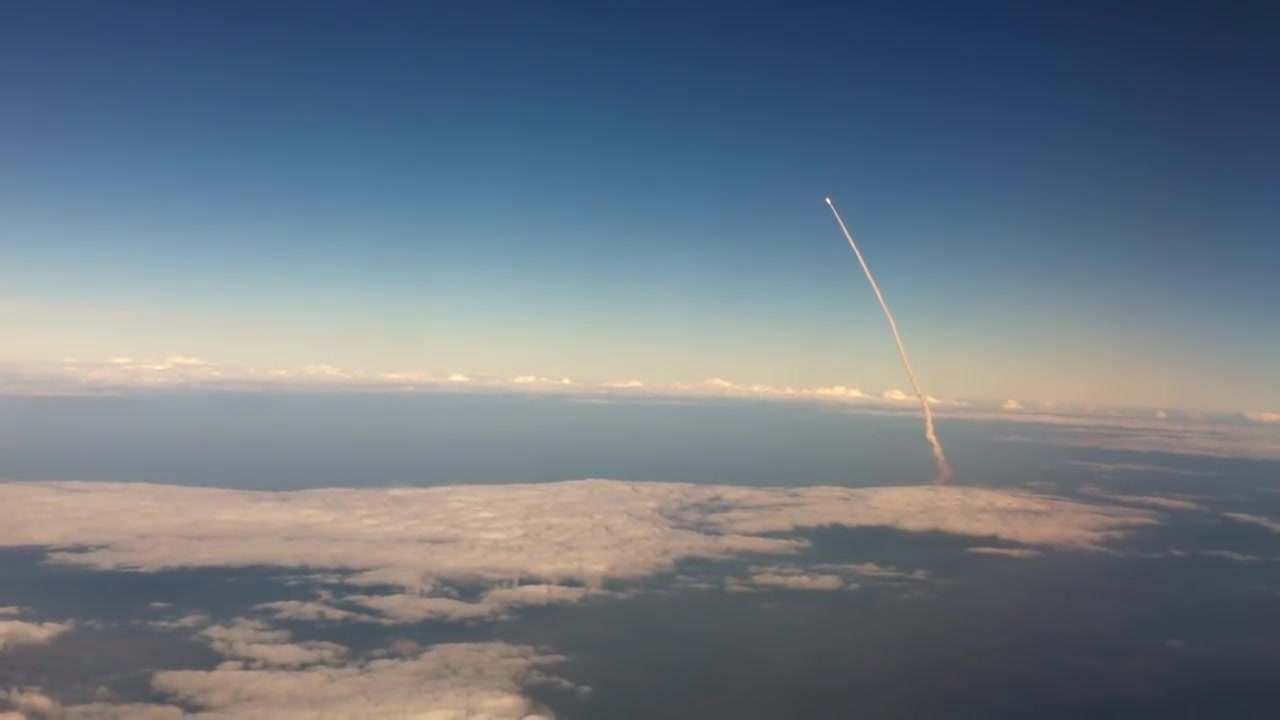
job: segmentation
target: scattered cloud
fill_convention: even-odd
[[[540,717],[541,709],[525,695],[526,687],[547,681],[563,686],[565,681],[547,675],[542,669],[564,660],[559,656],[543,654],[529,647],[496,642],[433,645],[415,656],[377,658],[334,666],[317,665],[301,669],[266,668],[252,669],[224,666],[208,671],[184,670],[156,672],[151,683],[156,693],[234,717],[269,718],[368,717],[416,717],[448,719],[485,718],[493,720],[527,720]]]
[[[65,706],[37,688],[12,688],[0,692],[0,704],[15,708],[11,713],[0,712],[0,718],[59,718],[63,720],[177,720],[184,717],[217,719],[227,717],[296,720],[330,717],[417,717],[444,720],[548,720],[552,716],[527,696],[529,688],[543,684],[586,694],[587,688],[576,686],[546,671],[564,658],[539,652],[530,647],[497,642],[439,644],[423,649],[412,643],[377,656],[353,661],[310,664],[304,667],[247,667],[233,660],[210,670],[165,670],[154,673],[150,684],[157,695],[200,709],[192,715],[175,704],[98,702]]]
[[[1267,424],[1276,423],[1280,423],[1280,412],[1247,412],[1243,414],[1245,418],[1254,422]]]
[[[1015,399],[1007,399],[1002,403],[1001,408],[1010,411],[1020,411],[1024,409],[1023,403]]]
[[[83,720],[176,720],[183,717],[212,718],[226,717],[304,719],[327,717],[417,717],[461,720],[484,718],[491,720],[548,720],[552,716],[529,697],[530,688],[543,685],[581,695],[589,691],[549,672],[565,658],[529,647],[493,641],[436,644],[425,647],[405,638],[394,638],[385,646],[354,653],[347,646],[325,641],[297,642],[289,632],[252,618],[240,617],[221,624],[206,624],[194,635],[226,660],[209,669],[165,669],[151,673],[151,688],[161,703],[117,703],[105,687],[99,688],[92,703],[67,705],[36,687],[0,688],[0,718]],[[190,713],[166,700],[194,709]]]

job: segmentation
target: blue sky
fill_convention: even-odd
[[[0,11],[0,185],[0,362],[188,354],[227,364],[566,376],[592,383],[631,377],[661,383],[723,377],[746,384],[906,387],[884,320],[821,198],[836,198],[893,306],[925,388],[934,395],[1257,410],[1280,408],[1276,227],[1280,226],[1280,55],[1272,41],[1280,20],[1260,2],[1221,8],[1208,3],[976,3],[940,9],[933,3],[289,3],[7,3]]]

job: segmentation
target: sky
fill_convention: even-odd
[[[698,382],[710,377],[780,386],[845,384],[877,392],[906,383],[883,318],[822,198],[835,198],[885,291],[927,392],[942,397],[1014,398],[1254,412],[1280,410],[1280,334],[1270,330],[1278,303],[1280,123],[1280,14],[1263,3],[965,3],[644,3],[54,2],[0,4],[0,363],[28,363],[80,358],[191,356],[226,365],[570,377],[577,381]]]

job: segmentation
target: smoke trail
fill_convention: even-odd
[[[925,435],[931,447],[938,469],[936,484],[945,484],[952,472],[944,453],[943,448],[935,433],[932,413],[926,396],[919,386],[892,314],[868,266],[841,217],[830,198],[825,198],[866,275],[887,319],[897,346],[898,351],[912,386],[921,404],[925,425]]]

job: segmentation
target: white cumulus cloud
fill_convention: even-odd
[[[72,627],[71,623],[41,622],[27,622],[19,620],[0,620],[0,651],[9,650],[18,646],[44,644],[49,642]]]
[[[213,649],[229,658],[247,661],[249,665],[257,667],[274,666],[294,667],[333,662],[340,659],[346,652],[346,648],[329,642],[292,642],[290,632],[271,628],[256,620],[238,619],[230,624],[210,626],[202,631],[201,635],[208,639]]]
[[[165,358],[165,364],[173,366],[203,366],[210,365],[210,362],[199,357],[180,355],[175,355]]]

